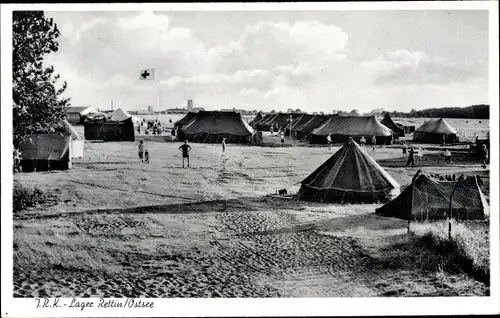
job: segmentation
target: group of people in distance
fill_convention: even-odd
[[[144,131],[147,136],[148,134],[149,136],[150,130],[153,135],[161,135],[162,132],[161,123],[157,120],[145,122],[147,121],[144,118],[137,127],[137,133],[140,134],[141,132],[141,127],[145,126]]]
[[[187,167],[189,168],[190,167],[189,154],[191,150],[192,149],[187,140],[185,140],[183,144],[178,148],[182,153],[182,167],[185,168],[185,160],[187,163]],[[138,155],[140,160],[140,162],[149,163],[149,152],[147,148],[145,146],[143,140],[139,141],[138,151]],[[225,152],[226,148],[226,138],[222,138],[222,151]]]
[[[415,155],[419,157],[423,157],[422,147],[415,150],[414,146],[408,147],[406,141],[403,141],[401,146],[403,159],[407,157],[406,167],[414,168],[415,164]],[[189,155],[191,148],[186,139],[179,149],[182,153],[182,167],[185,168],[185,161],[187,161],[187,167],[190,168]],[[142,140],[139,143],[138,155],[139,155],[140,162],[149,163],[149,152]],[[482,144],[480,150],[479,150],[483,168],[486,168],[488,159],[488,149],[486,144]],[[451,162],[452,155],[449,149],[445,149],[444,154],[445,162]],[[328,134],[326,138],[329,149],[331,149],[333,142],[331,134]],[[372,147],[372,151],[375,151],[377,141],[375,136],[371,136]],[[223,138],[221,144],[222,148],[222,152],[226,152],[226,138]],[[364,148],[366,141],[365,137],[363,135],[360,140],[360,147]],[[284,135],[281,129],[278,133],[281,141],[282,146],[284,142]],[[468,152],[471,152],[472,147],[470,147]],[[271,133],[273,132],[273,128],[271,126]],[[443,145],[445,142],[445,138],[443,138]]]

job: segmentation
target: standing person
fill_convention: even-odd
[[[137,133],[140,134],[140,126],[141,128],[140,124],[137,128]]]
[[[488,149],[486,144],[483,144],[482,149],[482,155],[481,153],[482,159],[482,167],[485,168],[486,168],[487,161],[488,157]]]
[[[145,163],[149,164],[149,152],[147,147],[144,152],[144,161]]]
[[[144,144],[142,140],[139,142],[138,151],[138,155],[141,163],[142,162],[143,162],[144,146]]]
[[[445,157],[445,162],[451,162],[451,153],[447,148],[444,155]]]
[[[411,163],[411,167],[414,168],[414,150],[412,146],[409,150],[408,160],[407,163],[406,167],[408,167]]]
[[[274,133],[273,129],[274,131],[273,126],[272,124],[270,127],[270,133],[272,137],[273,135],[273,131]]]
[[[329,133],[327,136],[327,142],[329,150],[331,150],[331,146],[332,142],[331,134]]]
[[[188,145],[188,141],[186,140],[185,140],[183,145],[180,146],[179,149],[180,150],[182,151],[182,166],[184,169],[184,159],[187,159],[187,164],[188,168],[190,167],[189,156],[189,152],[191,151],[191,147]]]
[[[279,133],[281,145],[282,147],[284,144],[284,135],[282,131],[279,132]]]
[[[361,148],[364,148],[366,141],[365,137],[363,135],[360,140]]]
[[[403,158],[405,158],[407,156],[407,152],[408,146],[405,141],[403,141],[402,150]]]
[[[446,143],[446,135],[443,134],[442,139],[442,144],[445,145]]]
[[[227,138],[223,138],[222,141],[222,151],[225,152],[226,146],[226,141],[225,143],[226,139]]]
[[[371,139],[373,146],[372,151],[375,151],[376,143],[376,138],[374,134]]]
[[[422,148],[418,148],[417,152],[417,156],[421,162],[423,159],[423,150]]]

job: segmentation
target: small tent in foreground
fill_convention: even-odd
[[[326,144],[328,134],[331,134],[332,142],[346,142],[349,138],[353,138],[355,141],[359,141],[363,135],[367,143],[371,143],[371,137],[375,135],[378,144],[390,144],[392,139],[392,131],[388,128],[380,123],[374,116],[331,116],[325,123],[310,133],[310,142],[316,144]]]
[[[469,177],[457,185],[456,182],[440,182],[432,179],[418,172],[415,176],[413,183],[406,188],[398,197],[381,207],[376,209],[376,213],[383,216],[423,221],[432,220],[443,220],[448,218],[450,197],[456,185],[452,203],[452,216],[454,219],[469,220],[481,220],[485,218],[489,215],[489,206],[478,184],[478,180],[475,176]]]
[[[415,131],[413,136],[413,140],[420,142],[439,143],[443,143],[443,135],[445,138],[446,143],[455,143],[459,141],[456,129],[451,126],[442,118],[434,120],[430,120],[419,127]]]
[[[388,112],[384,116],[384,118],[380,121],[381,123],[382,124],[387,127],[393,131],[399,136],[404,137],[405,135],[405,130],[399,126],[394,122]]]
[[[20,155],[20,165],[23,172],[59,170],[69,170],[72,166],[71,143],[72,139],[71,135],[65,135],[54,133],[47,134],[33,134],[24,138],[19,147]]]
[[[240,113],[232,112],[208,111],[200,111],[190,123],[179,130],[177,138],[179,140],[185,140],[197,142],[214,143],[221,142],[224,137],[228,143],[250,143],[253,141],[254,129],[248,125]]]
[[[383,202],[398,195],[400,186],[386,171],[351,138],[347,143],[305,179],[302,181],[302,185],[299,191],[299,198],[306,200],[326,202]]]

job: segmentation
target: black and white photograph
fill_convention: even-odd
[[[2,4],[2,111],[2,317],[33,316],[104,316],[345,315],[499,313],[499,193],[498,5],[496,1],[453,1],[445,2],[302,3],[108,4]]]

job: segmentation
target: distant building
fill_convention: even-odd
[[[188,112],[192,112],[193,110],[193,101],[192,99],[188,99],[187,102],[187,108]]]
[[[76,107],[67,107],[66,110],[66,114],[68,122],[75,124],[83,124],[83,123],[88,115],[93,113],[97,113],[99,112],[95,109],[89,106],[80,106]]]
[[[194,107],[190,110],[193,112],[205,111],[205,108],[201,107]]]

